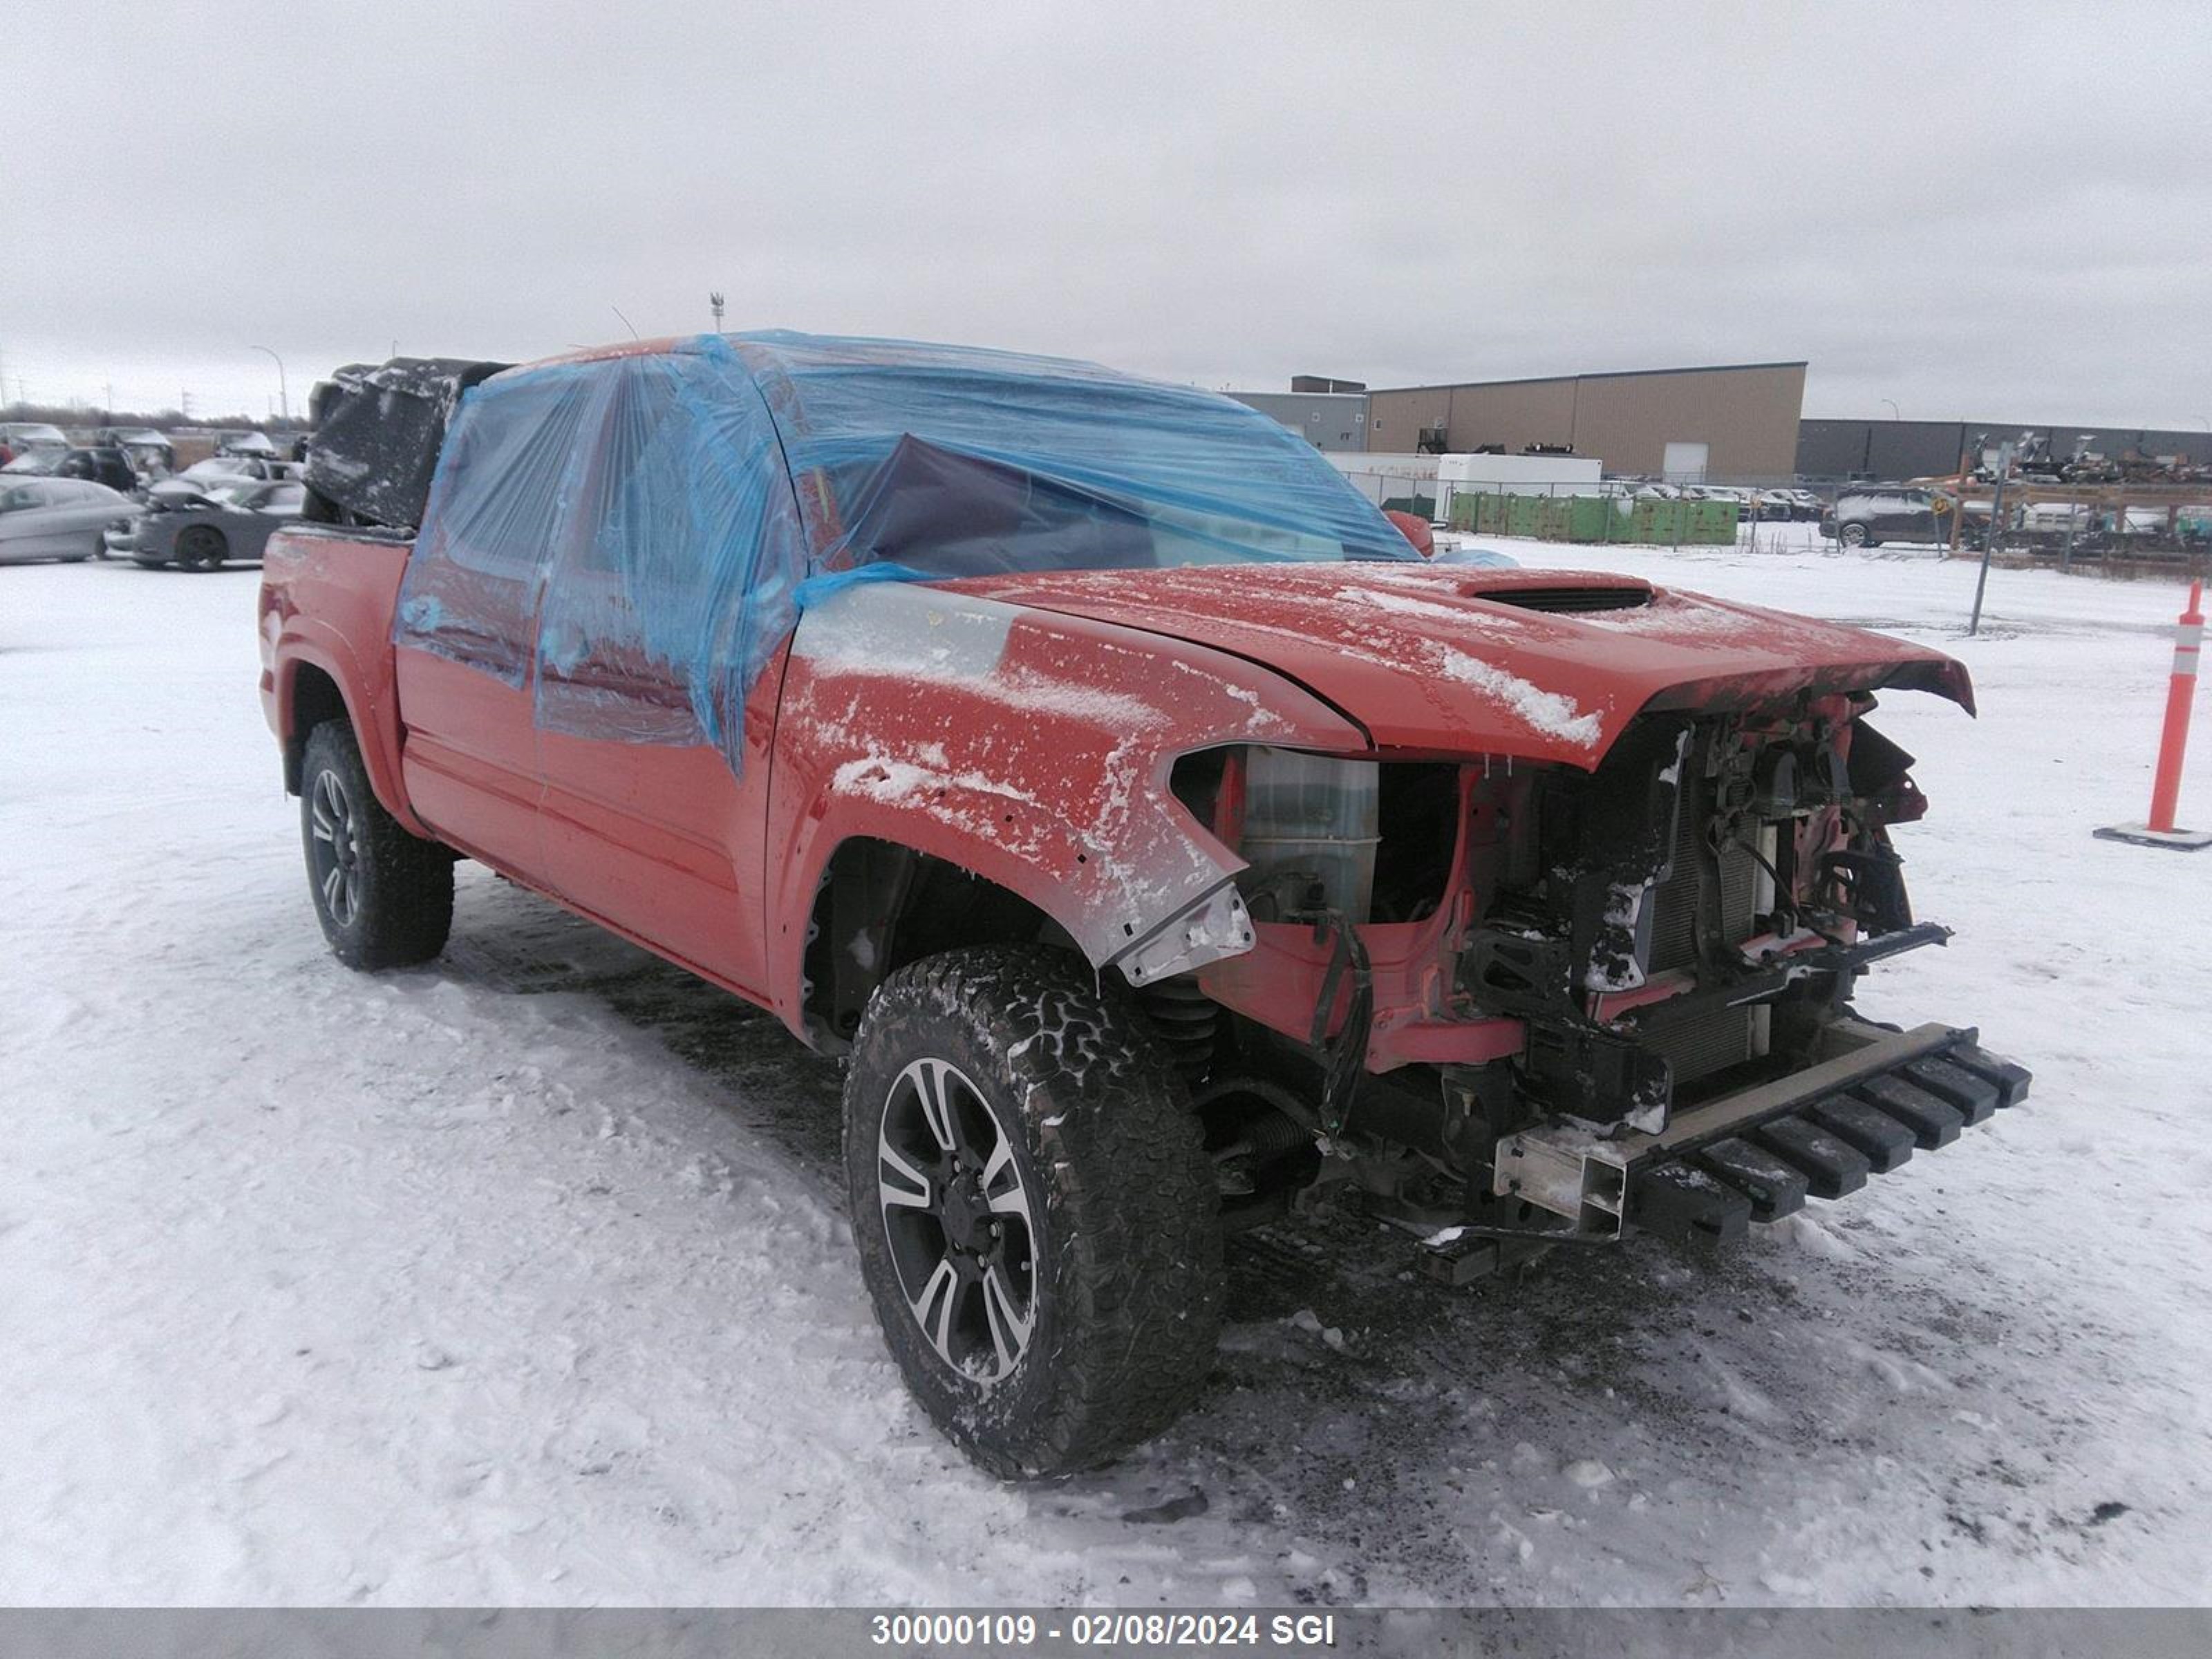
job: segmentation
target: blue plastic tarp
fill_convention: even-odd
[[[802,600],[856,580],[930,580],[1017,570],[1139,568],[1231,562],[1418,559],[1398,532],[1304,440],[1259,412],[1212,393],[1125,376],[1085,363],[956,347],[766,333],[702,337],[630,354],[528,366],[496,375],[465,394],[446,441],[395,620],[396,642],[438,653],[531,689],[537,721],[546,729],[625,741],[716,744],[738,765],[744,694],[791,631]]]

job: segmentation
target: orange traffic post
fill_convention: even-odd
[[[2205,619],[2202,612],[2202,581],[2192,583],[2187,609],[2179,619],[2172,665],[2149,817],[2146,823],[2111,826],[2096,831],[2098,837],[2185,850],[2197,850],[2212,844],[2212,832],[2177,830],[2175,820],[2192,705],[2197,685]]]

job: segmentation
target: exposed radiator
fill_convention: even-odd
[[[1643,1045],[1667,1059],[1677,1087],[1756,1057],[1764,1048],[1758,1042],[1759,1009],[1726,1009],[1703,1018],[1652,1031],[1643,1039]]]
[[[1703,801],[1694,797],[1683,802],[1670,874],[1656,889],[1648,970],[1656,973],[1692,968],[1697,963],[1696,940],[1701,827],[1707,820]],[[1668,1060],[1678,1085],[1721,1071],[1764,1053],[1763,1029],[1755,1009],[1725,1010],[1667,1032],[1653,1032],[1645,1043]],[[1717,856],[1723,940],[1739,944],[1751,935],[1760,870],[1752,853],[1733,842]]]
[[[1649,970],[1655,973],[1695,966],[1700,829],[1706,817],[1700,801],[1684,801],[1669,876],[1656,888]],[[1723,940],[1738,944],[1750,936],[1759,868],[1750,850],[1733,842],[1719,854],[1718,866]]]

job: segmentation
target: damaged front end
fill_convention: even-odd
[[[2028,1074],[1980,1049],[1974,1031],[1937,1025],[1893,1033],[1854,1019],[1849,1004],[1856,978],[1881,959],[1948,939],[1948,929],[1915,919],[1889,830],[1925,811],[1905,753],[1866,723],[1870,692],[1811,691],[1746,708],[1647,711],[1590,770],[1508,761],[1298,761],[1304,843],[1282,834],[1283,762],[1262,750],[1236,750],[1186,768],[1179,778],[1195,811],[1249,861],[1242,883],[1258,945],[1196,975],[1207,999],[1235,1014],[1192,1080],[1224,1162],[1226,1210],[1255,1218],[1333,1188],[1423,1237],[1433,1270],[1456,1280],[1551,1244],[1608,1242],[1633,1229],[1710,1242],[1852,1188],[2025,1097]],[[1306,1139],[1264,1158],[1270,1117],[1297,1116]]]
[[[1601,1130],[1663,1128],[1679,1092],[1748,1064],[1807,1053],[1813,1033],[1835,1016],[1857,972],[1878,958],[1948,938],[1943,928],[1915,925],[1887,826],[1920,816],[1925,804],[1906,775],[1911,758],[1858,720],[1873,699],[1831,696],[1794,715],[1648,716],[1588,776],[1553,771],[1531,792],[1540,878],[1523,887],[1504,887],[1460,960],[1461,981],[1478,1006],[1523,1018],[1529,1030],[1521,1084],[1534,1109]]]

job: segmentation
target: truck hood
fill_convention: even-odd
[[[1606,574],[1366,563],[1243,565],[1013,574],[944,582],[949,590],[1179,639],[1243,659],[1295,681],[1358,723],[1378,748],[1509,755],[1592,769],[1635,716],[1648,710],[1742,708],[1796,696],[1897,687],[1932,691],[1973,710],[1970,680],[1964,665],[1938,652],[1869,631],[1704,598]]]

